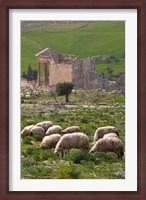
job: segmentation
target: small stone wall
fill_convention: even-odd
[[[56,85],[58,83],[68,82],[72,82],[72,65],[70,64],[57,64],[53,63],[55,64],[50,65],[49,74],[49,86]]]
[[[73,82],[75,85],[75,89],[95,89],[99,87],[102,87],[102,80],[99,76],[96,70],[96,57],[90,57],[86,59],[80,60],[81,59],[77,59],[73,60],[73,64],[72,62],[73,68]]]

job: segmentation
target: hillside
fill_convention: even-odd
[[[84,58],[89,56],[100,55],[112,55],[116,56],[120,58],[120,62],[113,66],[119,72],[124,72],[124,62],[123,55],[125,47],[125,25],[123,21],[112,21],[106,22],[108,21],[90,22],[86,21],[82,22],[78,21],[74,22],[65,21],[67,22],[56,22],[58,21],[50,22],[39,22],[30,21],[26,22],[22,22],[21,27],[22,32],[21,33],[21,66],[22,72],[26,71],[30,63],[33,69],[37,69],[37,62],[36,64],[35,54],[42,50],[46,48],[53,48],[57,52],[65,54],[75,54],[80,58]],[[101,72],[103,67],[104,72],[106,70],[103,63],[99,63],[100,71]],[[112,65],[109,66],[112,67]]]

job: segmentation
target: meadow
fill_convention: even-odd
[[[84,132],[89,137],[90,145],[92,147],[93,137],[96,129],[101,126],[114,125],[120,129],[120,138],[125,145],[125,117],[124,96],[118,94],[103,92],[95,90],[89,91],[79,91],[70,95],[70,103],[64,104],[64,96],[57,97],[58,103],[62,104],[66,105],[66,109],[49,109],[49,107],[42,108],[38,108],[38,104],[40,100],[44,103],[55,103],[53,98],[46,93],[41,94],[32,100],[32,99],[25,101],[25,99],[23,100],[22,109],[21,122],[22,129],[28,125],[37,123],[44,120],[49,120],[56,124],[60,125],[63,129],[69,126],[76,125],[80,127],[82,132]],[[21,166],[22,178],[28,178],[37,179],[41,178],[45,179],[49,178],[54,179],[58,178],[73,179],[96,179],[121,179],[125,178],[125,158],[120,161],[114,153],[98,153],[90,154],[87,152],[82,152],[76,149],[72,149],[69,156],[66,155],[62,158],[57,157],[54,153],[54,149],[48,150],[44,150],[40,149],[40,146],[43,136],[37,135],[33,137],[22,135],[21,152]]]
[[[125,49],[125,25],[124,21],[110,21],[90,22],[86,21],[82,22],[78,21],[74,22],[48,22],[33,22],[22,22],[21,27],[21,73],[26,72],[29,64],[33,69],[37,69],[37,64],[35,54],[46,48],[51,48],[60,53],[65,54],[74,54],[80,58],[85,58],[89,56],[103,55],[116,56],[119,60],[113,63],[97,62],[96,68],[98,72],[107,74],[107,68],[110,67],[113,71],[113,73],[123,73],[125,70],[125,60],[123,56]],[[35,124],[41,121],[49,120],[56,124],[60,125],[63,129],[72,125],[76,125],[80,127],[82,132],[89,136],[90,146],[92,146],[93,136],[97,128],[102,126],[113,125],[120,129],[120,138],[125,146],[125,98],[122,94],[115,92],[108,92],[96,89],[87,91],[83,90],[72,92],[69,98],[71,103],[64,103],[64,96],[57,97],[58,104],[48,92],[41,91],[38,95],[33,95],[31,99],[21,98],[21,131],[26,125]],[[24,179],[104,179],[125,179],[125,157],[120,161],[114,153],[98,153],[90,154],[76,149],[72,149],[69,156],[66,155],[62,158],[57,157],[54,153],[54,149],[48,150],[42,150],[39,146],[43,137],[37,135],[33,137],[27,136],[22,136],[21,145],[21,178]],[[64,106],[62,108],[50,109],[49,106],[51,104]],[[45,105],[44,108],[41,104]]]
[[[115,72],[123,72],[125,64],[124,61],[123,56],[125,49],[125,21],[108,21],[90,22],[84,22],[74,22],[70,23],[64,22],[49,22],[45,23],[41,22],[23,22],[21,26],[22,31],[21,32],[21,73],[27,71],[29,63],[33,69],[37,69],[37,64],[35,54],[42,50],[46,48],[51,48],[55,51],[64,54],[74,54],[80,58],[85,58],[90,56],[103,55],[113,55],[119,58],[119,63],[113,64],[112,62],[109,67],[113,67]],[[104,63],[100,63],[100,66],[97,65],[97,71],[99,70],[101,71],[101,64],[104,72],[106,71],[105,66],[104,68]]]

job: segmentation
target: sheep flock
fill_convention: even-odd
[[[81,131],[80,127],[78,126],[73,126],[67,127],[64,129],[58,125],[53,124],[51,121],[43,121],[34,125],[30,125],[25,127],[21,132],[21,136],[24,135],[28,135],[32,137],[35,135],[39,134],[43,136],[42,143],[41,141],[40,148],[45,149],[50,149],[54,148],[54,154],[58,155],[59,157],[63,157],[66,152],[68,156],[69,155],[69,151],[74,148],[76,149],[80,149],[82,151],[86,151],[90,153],[99,152],[113,152],[117,155],[118,159],[122,159],[124,156],[124,145],[122,141],[119,136],[119,132],[118,128],[114,126],[110,126],[98,127],[94,134],[93,135],[93,140],[92,144],[89,143],[89,139],[87,135]]]

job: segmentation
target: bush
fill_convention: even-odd
[[[43,137],[44,139],[44,135],[38,134],[37,134],[33,136],[35,140],[35,141],[39,142],[42,141]]]
[[[79,178],[81,173],[77,168],[78,167],[72,166],[71,167],[69,171],[69,175],[72,177],[70,178],[77,179]]]
[[[89,153],[85,151],[81,151],[75,150],[77,151],[72,152],[70,156],[70,159],[76,164],[83,164],[83,163],[91,161],[92,162],[95,164],[97,164],[99,161],[98,157],[94,154],[89,154]]]
[[[70,82],[65,82],[63,83],[58,83],[56,86],[56,92],[58,96],[66,95],[65,96],[65,101],[68,102],[69,102],[69,94],[71,93],[74,86],[74,84]]]
[[[27,136],[23,138],[23,143],[26,144],[32,144],[33,138],[31,136]]]
[[[62,164],[61,163],[59,172],[58,175],[59,173],[59,178],[62,179],[78,179],[80,177],[81,171],[75,166],[70,163],[71,164],[68,164],[64,165],[66,164]]]

